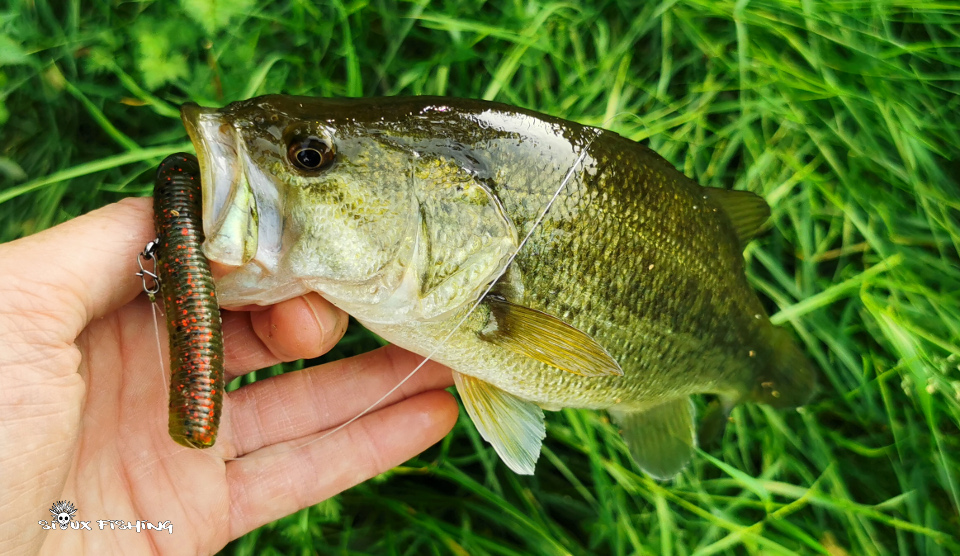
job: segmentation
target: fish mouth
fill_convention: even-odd
[[[257,201],[245,171],[242,142],[235,129],[217,109],[202,107],[194,103],[187,103],[181,107],[181,118],[197,153],[201,174],[202,198],[202,219],[205,238],[203,249],[208,258],[222,265],[241,266],[254,259],[258,250],[258,238],[259,216]]]

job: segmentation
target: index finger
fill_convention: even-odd
[[[282,362],[318,357],[333,348],[345,332],[349,321],[348,316],[314,292],[254,311],[222,311],[226,374],[227,381],[246,373]]]

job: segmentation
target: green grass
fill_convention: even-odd
[[[523,478],[509,473],[464,417],[447,439],[418,458],[335,498],[255,531],[228,546],[225,553],[482,554],[960,554],[960,156],[960,5],[946,0],[749,1],[709,0],[569,3],[514,0],[427,3],[388,0],[236,2],[230,12],[212,0],[101,2],[14,0],[0,14],[0,232],[0,241],[26,235],[128,195],[149,195],[152,169],[165,154],[186,148],[176,106],[187,100],[213,105],[268,92],[332,96],[439,94],[493,99],[604,127],[648,144],[704,185],[747,189],[763,194],[773,206],[773,230],[746,249],[750,279],[767,300],[776,321],[792,328],[824,372],[816,402],[796,412],[779,412],[760,406],[739,407],[721,442],[707,448],[675,483],[658,484],[635,471],[615,430],[601,413],[569,410],[548,416],[548,436],[536,476]],[[354,327],[336,353],[341,357],[375,345],[373,339]]]

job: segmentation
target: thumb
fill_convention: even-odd
[[[91,320],[106,315],[134,299],[142,290],[142,281],[134,275],[139,269],[137,257],[147,242],[154,238],[153,213],[150,198],[128,198],[34,235],[0,246],[0,291],[5,292],[0,302],[0,312],[4,312],[25,325],[38,332],[64,334],[63,340],[72,342]],[[45,326],[45,320],[56,322]]]

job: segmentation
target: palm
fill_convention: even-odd
[[[152,345],[153,327],[151,310],[142,299],[90,325],[77,341],[90,363],[81,367],[88,388],[82,422],[90,426],[79,426],[77,450],[62,497],[74,502],[78,509],[77,519],[91,521],[91,528],[98,531],[77,535],[51,534],[47,542],[56,539],[82,540],[91,553],[102,546],[120,546],[132,553],[147,553],[152,545],[164,552],[212,553],[230,540],[230,509],[226,462],[215,455],[222,450],[223,440],[209,452],[184,449],[167,436],[166,386],[156,347]],[[175,534],[143,533],[114,529],[106,522],[102,532],[95,520],[139,520],[155,523],[169,521]],[[229,437],[229,426],[222,431],[222,437]]]
[[[101,275],[84,277],[83,270],[69,269],[74,291],[53,279],[29,282],[3,272],[13,266],[0,264],[0,286],[6,286],[0,309],[0,464],[6,470],[0,490],[12,493],[0,505],[0,552],[34,548],[42,541],[44,552],[115,552],[211,553],[249,530],[324,499],[406,460],[443,436],[455,421],[456,405],[443,389],[451,384],[450,372],[438,365],[428,365],[372,413],[323,440],[309,441],[355,416],[393,386],[419,362],[419,358],[392,346],[339,362],[258,382],[227,395],[217,445],[202,451],[178,446],[167,435],[167,374],[161,366],[151,306],[143,296],[127,303],[136,288],[97,285]],[[227,379],[279,361],[316,356],[330,348],[342,335],[345,317],[313,293],[256,313],[226,311],[224,318]],[[51,520],[47,509],[55,500],[70,500],[78,509],[75,520],[88,521],[91,531],[42,531],[36,520]],[[169,522],[174,532],[116,530],[100,520]],[[9,262],[37,251],[43,240],[26,242],[0,253]],[[129,257],[109,272],[129,283]],[[99,270],[102,265],[88,259],[110,249],[96,243],[99,252],[85,254],[84,263]],[[127,253],[142,237],[130,237],[115,249]],[[161,322],[160,339],[166,361],[166,334]],[[47,253],[48,261],[69,257]],[[115,261],[116,253],[107,253],[106,261]],[[139,235],[150,236],[148,223]],[[142,226],[136,214],[125,215]],[[119,207],[129,212],[133,202]]]

